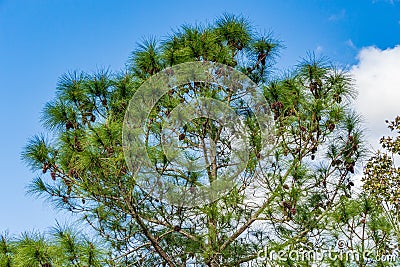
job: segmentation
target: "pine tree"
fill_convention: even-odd
[[[22,233],[19,237],[6,234],[1,235],[0,252],[0,267],[44,267],[67,266],[83,266],[92,267],[109,266],[106,258],[107,250],[107,246],[102,246],[85,235],[77,232],[77,229],[72,230],[72,227],[65,227],[58,225],[50,231],[44,234],[35,231]]]
[[[210,25],[185,25],[160,42],[155,39],[145,41],[131,54],[129,70],[120,74],[102,70],[93,74],[73,72],[62,75],[57,87],[56,98],[45,105],[42,122],[49,134],[34,136],[23,151],[23,158],[40,175],[31,183],[30,192],[47,198],[59,209],[64,209],[79,215],[113,248],[112,261],[119,266],[189,266],[195,264],[202,266],[234,266],[255,261],[260,250],[267,246],[272,249],[297,248],[303,244],[312,244],[317,249],[335,241],[328,226],[334,212],[340,207],[343,197],[350,198],[352,178],[357,163],[363,155],[363,139],[359,117],[348,107],[355,96],[352,80],[346,72],[310,55],[298,65],[292,73],[276,78],[273,74],[273,67],[282,46],[271,34],[263,35],[257,34],[250,23],[243,17],[225,14]],[[131,98],[148,79],[159,73],[168,76],[175,66],[191,62],[226,64],[226,69],[240,72],[258,86],[258,94],[264,97],[270,111],[265,115],[274,125],[274,138],[269,145],[275,149],[267,157],[261,153],[262,141],[261,124],[243,97],[223,87],[192,80],[171,90],[159,99],[145,120],[146,151],[161,177],[176,185],[194,186],[205,181],[212,182],[218,179],[218,170],[228,166],[235,147],[226,136],[223,125],[212,119],[194,118],[179,130],[179,145],[195,151],[201,145],[215,143],[217,147],[213,160],[206,171],[178,169],[168,173],[171,163],[161,147],[162,125],[179,104],[190,106],[190,101],[198,97],[209,98],[222,102],[239,116],[247,130],[248,161],[239,175],[241,181],[226,194],[206,205],[194,206],[181,206],[162,201],[139,186],[125,160],[122,138],[124,118]],[[294,262],[280,262],[289,266]],[[224,74],[213,72],[216,76]],[[201,154],[206,161],[207,155]]]

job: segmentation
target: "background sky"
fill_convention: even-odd
[[[33,135],[43,131],[39,123],[41,111],[45,103],[53,98],[58,78],[67,71],[80,70],[90,72],[103,67],[108,67],[113,71],[123,70],[131,52],[144,37],[151,36],[162,38],[182,24],[211,22],[225,12],[242,15],[248,18],[260,32],[273,32],[276,38],[282,40],[286,48],[282,50],[277,66],[281,71],[295,65],[310,51],[326,56],[338,65],[350,70],[355,79],[355,85],[359,91],[356,108],[364,117],[369,139],[373,144],[385,131],[384,119],[390,119],[400,113],[400,45],[400,2],[383,0],[355,0],[335,1],[331,0],[239,1],[127,1],[77,0],[0,0],[0,199],[0,232],[7,230],[13,234],[34,229],[43,230],[54,225],[56,218],[60,221],[68,220],[66,216],[53,210],[49,204],[26,195],[26,186],[34,176],[20,159],[20,154],[28,139]]]

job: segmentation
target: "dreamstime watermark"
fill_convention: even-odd
[[[140,86],[130,101],[125,117],[123,128],[123,146],[125,158],[128,167],[137,185],[143,190],[157,199],[174,205],[190,207],[203,205],[214,201],[230,191],[236,184],[240,183],[240,175],[246,168],[252,151],[248,144],[249,136],[251,132],[246,125],[246,116],[240,116],[240,107],[246,106],[245,112],[250,112],[256,120],[260,139],[256,157],[259,161],[269,156],[268,144],[270,144],[273,120],[270,115],[270,109],[262,92],[252,80],[241,72],[223,64],[199,61],[179,64],[159,72],[151,77]],[[219,134],[229,141],[229,158],[225,168],[215,168],[215,161],[218,145],[210,137],[207,143],[197,145],[202,146],[203,157],[198,157],[199,151],[194,145],[190,146],[183,142],[186,137],[180,138],[185,125],[198,118],[208,118],[218,123],[223,130]],[[154,115],[154,111],[162,97],[167,95],[172,96],[177,90],[181,90],[179,96],[181,101],[174,108],[163,115],[160,132],[156,133],[161,137],[153,138],[148,130],[150,116]],[[223,89],[229,99],[233,96],[239,104],[228,104],[226,100],[222,101],[215,97],[204,95],[200,97],[194,96],[188,93],[189,89],[197,87],[211,86],[208,92],[212,92],[217,87]],[[196,172],[205,177],[210,174],[205,173],[207,169],[215,171],[211,182],[206,179],[198,179],[197,184],[185,183],[183,176]],[[153,158],[149,154],[149,150],[162,152],[165,162],[168,162],[168,167],[157,168]],[[158,112],[162,111],[163,107],[159,107]]]
[[[279,262],[285,262],[289,261],[296,262],[306,262],[315,264],[325,262],[335,262],[339,261],[348,263],[353,262],[363,262],[366,264],[371,264],[379,262],[384,263],[394,263],[400,260],[400,256],[398,251],[386,254],[367,249],[362,252],[347,248],[347,244],[346,240],[340,239],[336,242],[336,246],[326,249],[310,249],[306,247],[295,250],[283,249],[285,250],[276,250],[272,249],[267,246],[262,250],[258,251],[256,261],[256,265],[263,264],[262,266],[279,266]]]

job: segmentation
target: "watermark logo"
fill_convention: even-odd
[[[336,241],[336,246],[325,249],[314,249],[300,243],[300,249],[281,249],[283,250],[272,249],[267,246],[265,246],[262,250],[258,251],[256,260],[257,264],[263,264],[263,266],[279,266],[278,262],[286,262],[289,260],[293,262],[305,262],[317,264],[332,262],[345,262],[350,263],[361,262],[365,264],[371,264],[379,262],[384,263],[394,263],[399,261],[400,259],[397,251],[390,253],[379,253],[375,251],[367,249],[361,252],[357,250],[350,249],[346,240],[340,239]]]
[[[187,62],[168,68],[152,76],[139,87],[130,102],[126,113],[123,128],[123,145],[126,162],[136,184],[143,190],[157,199],[173,205],[189,207],[203,205],[214,201],[230,191],[235,185],[241,184],[241,173],[247,168],[251,154],[254,158],[254,147],[249,144],[250,135],[256,131],[259,137],[256,154],[256,159],[261,160],[269,155],[273,126],[267,102],[262,93],[251,79],[239,71],[225,65],[211,62]],[[185,125],[198,118],[208,119],[218,124],[218,139],[211,136],[200,138],[185,136]],[[163,109],[159,102],[163,97],[178,90],[184,92],[180,97],[181,102],[162,116],[162,122],[151,116]],[[212,96],[191,94],[189,88],[208,87]],[[250,131],[246,122],[250,115],[256,121],[257,129]],[[161,153],[165,163],[162,167],[153,160],[154,153]],[[219,158],[225,148],[229,156],[224,159]],[[155,123],[161,125],[161,129],[148,129]],[[223,95],[217,95],[215,88],[222,88]],[[195,181],[188,181],[192,174],[197,174]],[[226,140],[223,145],[219,140]]]

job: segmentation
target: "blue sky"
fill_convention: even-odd
[[[65,216],[52,210],[50,206],[42,201],[25,195],[25,187],[34,176],[20,160],[20,153],[30,136],[42,131],[39,121],[41,111],[45,103],[53,98],[58,77],[69,70],[93,71],[105,66],[115,71],[123,69],[131,52],[142,38],[151,35],[161,38],[184,23],[211,22],[224,12],[244,15],[262,32],[273,31],[286,47],[282,52],[277,66],[282,69],[295,65],[309,51],[324,55],[340,65],[350,68],[359,78],[360,91],[371,92],[368,99],[374,99],[372,84],[382,84],[380,77],[386,82],[386,95],[390,96],[398,91],[393,81],[399,68],[400,52],[396,45],[400,44],[400,2],[395,1],[375,0],[334,1],[328,0],[240,1],[135,1],[69,0],[0,0],[0,91],[1,97],[0,114],[1,118],[0,145],[0,232],[6,230],[16,233],[32,229],[42,230],[55,224],[55,219],[65,220]],[[390,65],[392,76],[387,77],[374,71],[379,64],[381,70]],[[359,108],[366,109],[366,115],[371,106],[364,99]],[[376,113],[377,121],[386,119]],[[393,103],[392,113],[398,111]],[[383,98],[379,105],[386,106]],[[367,77],[375,77],[372,82]],[[372,132],[378,129],[371,126]]]

